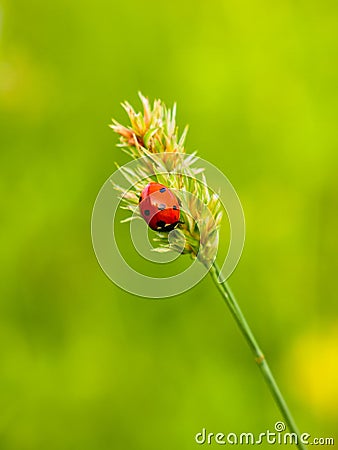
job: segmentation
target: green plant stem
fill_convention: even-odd
[[[290,432],[295,433],[298,437],[298,442],[297,446],[299,449],[306,450],[306,447],[300,441],[300,434],[298,429],[288,407],[278,386],[275,379],[263,354],[241,310],[231,289],[226,281],[219,282],[220,270],[215,261],[210,270],[211,275],[224,300],[229,308],[233,316],[250,347],[255,357],[255,360],[264,378],[267,383],[274,398],[289,428]]]

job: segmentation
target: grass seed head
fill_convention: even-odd
[[[218,232],[223,212],[221,203],[217,195],[209,189],[202,169],[196,166],[197,158],[195,153],[187,154],[184,145],[188,129],[186,126],[180,137],[176,123],[176,105],[171,109],[167,108],[161,100],[155,100],[152,106],[147,98],[139,93],[143,108],[143,112],[136,112],[128,102],[122,104],[129,118],[130,124],[126,126],[121,124],[114,120],[110,126],[119,136],[120,141],[118,145],[138,163],[133,170],[126,167],[119,168],[131,187],[126,193],[124,188],[115,185],[121,196],[121,207],[131,212],[132,216],[124,221],[132,220],[140,217],[138,206],[140,193],[145,185],[153,181],[163,184],[172,190],[179,199],[181,206],[181,221],[175,230],[170,233],[170,240],[167,233],[157,232],[157,237],[153,239],[158,245],[154,250],[161,251],[175,250],[183,254],[189,254],[208,266],[215,258],[218,246]]]

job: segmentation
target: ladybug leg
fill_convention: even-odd
[[[169,224],[165,226],[163,230],[163,231],[167,232],[172,231],[175,227],[177,225],[173,224]]]
[[[168,232],[174,230],[177,226],[179,224],[184,222],[182,222],[178,221],[172,224],[168,224],[166,225],[162,228],[162,231]]]
[[[157,230],[160,231],[167,231],[165,222],[162,220],[161,220],[157,222]]]

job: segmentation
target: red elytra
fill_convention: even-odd
[[[179,203],[175,195],[165,186],[159,183],[151,182],[143,189],[139,199],[139,207],[142,216],[150,228],[157,231],[170,231],[174,229],[179,222],[180,216],[180,210]]]

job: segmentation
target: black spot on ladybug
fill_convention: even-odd
[[[150,214],[150,209],[149,211],[148,209],[144,211],[144,214],[147,216],[151,215]]]
[[[173,210],[177,210],[177,206],[175,205],[173,205]]]
[[[164,210],[166,207],[166,205],[164,204],[160,204],[158,207],[159,210]]]
[[[164,193],[166,190],[166,188],[164,187],[160,189],[159,192]]]
[[[161,221],[157,221],[157,227],[162,229],[163,228],[167,225],[166,224],[164,221],[160,220]]]

